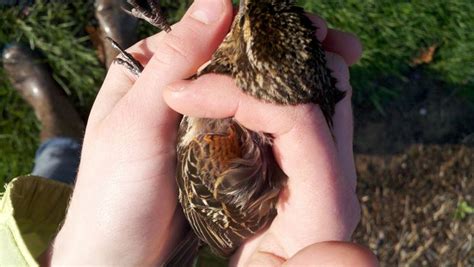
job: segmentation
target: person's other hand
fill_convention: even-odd
[[[323,20],[316,17],[311,18],[319,28],[317,35],[327,52],[327,64],[337,81],[337,87],[346,93],[346,97],[337,104],[334,119],[334,139],[318,105],[281,106],[263,103],[243,93],[230,77],[214,74],[209,74],[192,81],[184,80],[171,84],[164,92],[165,100],[171,108],[182,114],[195,117],[218,118],[233,117],[246,127],[253,130],[272,134],[274,138],[274,153],[279,164],[289,178],[287,188],[282,192],[278,205],[278,214],[269,228],[245,243],[232,258],[232,265],[267,265],[282,264],[304,249],[314,252],[326,246],[312,245],[320,242],[332,240],[348,241],[359,221],[359,204],[355,193],[356,179],[352,148],[353,128],[351,101],[352,89],[350,85],[348,65],[357,61],[361,53],[361,44],[353,35],[334,30],[328,30]],[[338,247],[334,244],[331,249]],[[344,246],[349,244],[338,244]]]

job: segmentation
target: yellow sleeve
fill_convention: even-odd
[[[0,202],[0,266],[38,266],[35,259],[45,251],[57,233],[60,225],[64,219],[67,207],[72,191],[72,187],[62,183],[49,179],[33,176],[23,176],[13,180],[7,185],[6,190]]]

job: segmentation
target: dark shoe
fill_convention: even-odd
[[[109,37],[116,41],[121,47],[127,48],[134,44],[137,40],[137,26],[138,22],[137,19],[127,14],[122,8],[124,1],[116,0],[96,0],[95,4],[96,16],[99,22],[101,32],[100,33],[100,37],[104,53],[104,63],[107,69],[118,54],[117,50],[113,48],[112,44],[104,37]]]
[[[78,113],[73,106],[68,100],[64,92],[52,77],[48,67],[41,62],[41,58],[35,53],[29,49],[19,44],[12,44],[3,50],[3,66],[13,86],[19,93],[33,108],[38,119],[42,123],[41,138],[42,141],[55,137],[70,137],[78,139],[82,139],[84,131],[84,124]]]

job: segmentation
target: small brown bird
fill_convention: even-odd
[[[228,257],[247,239],[268,226],[277,214],[276,206],[281,189],[285,186],[287,178],[276,164],[272,151],[272,137],[264,133],[254,132],[245,128],[232,118],[220,119],[192,118],[185,116],[181,122],[179,132],[177,181],[179,189],[179,199],[185,215],[193,230],[170,258],[169,265],[186,266],[190,264],[196,255],[198,247],[203,243],[209,245],[212,251],[218,255]],[[326,66],[325,54],[315,34],[316,29],[301,7],[296,7],[293,0],[241,0],[239,10],[232,25],[231,30],[213,56],[211,62],[193,78],[209,73],[225,74],[233,77],[238,87],[248,94],[266,102],[284,105],[294,105],[306,103],[314,103],[319,105],[331,129],[336,103],[344,97],[344,93],[336,89],[335,82]],[[167,31],[171,30],[154,0],[140,1],[128,0],[134,8],[129,12]],[[123,51],[125,58],[117,62],[125,65],[134,72],[139,73],[142,67]]]

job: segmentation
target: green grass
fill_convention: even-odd
[[[94,16],[93,1],[85,2],[68,1],[49,3],[40,0],[33,6],[28,8],[12,7],[0,7],[0,48],[12,42],[20,42],[42,52],[45,57],[45,61],[51,66],[55,80],[61,85],[84,117],[87,118],[87,114],[105,75],[105,70],[99,62],[88,36],[85,31],[85,26],[97,26]],[[9,83],[1,67],[0,70],[0,185],[16,176],[28,173],[32,170],[34,153],[39,143],[38,136],[40,129],[40,124],[36,120],[32,111],[15,92]],[[187,3],[169,0],[162,3],[170,10],[170,21],[176,21],[185,10]],[[141,36],[149,35],[157,30],[148,25],[144,25],[138,29]]]
[[[306,9],[318,14],[326,19],[331,27],[355,33],[360,37],[364,47],[364,54],[359,64],[352,69],[352,81],[355,86],[356,100],[359,104],[367,103],[367,97],[372,105],[381,107],[387,99],[403,92],[404,75],[413,67],[412,61],[420,54],[422,49],[434,46],[438,47],[432,62],[425,66],[435,77],[458,88],[467,97],[474,99],[474,42],[474,15],[474,3],[469,0],[452,0],[448,1],[440,0],[431,1],[417,0],[410,1],[376,0],[354,0],[334,1],[299,1]],[[398,76],[400,80],[399,88],[393,88],[393,85],[383,86],[381,80],[390,76]]]
[[[84,32],[84,28],[93,19],[92,5],[87,5],[76,3],[67,4],[55,3],[46,4],[40,1],[35,6],[25,9],[15,8],[3,8],[0,13],[0,48],[11,42],[21,42],[44,53],[46,62],[52,67],[55,79],[63,88],[83,114],[87,113],[105,73],[98,60]],[[39,123],[34,119],[34,114],[9,85],[2,69],[0,71],[0,179],[7,179],[30,172],[35,149],[38,144]]]
[[[432,62],[423,67],[428,69],[435,77],[458,89],[459,93],[474,101],[474,24],[474,4],[469,0],[434,0],[429,2],[421,0],[405,1],[375,0],[319,1],[307,0],[298,2],[310,11],[317,13],[326,18],[330,26],[355,33],[360,37],[364,45],[364,55],[360,63],[352,68],[352,78],[356,94],[356,103],[360,105],[368,105],[383,112],[384,103],[404,92],[403,84],[409,82],[405,76],[412,68],[412,61],[422,50],[435,44],[438,48]],[[54,77],[64,88],[85,118],[106,71],[99,62],[84,29],[95,24],[93,8],[93,1],[66,1],[47,4],[40,0],[35,5],[25,10],[14,7],[0,7],[0,47],[13,41],[25,43],[31,47],[42,51],[54,72]],[[34,152],[38,144],[39,125],[32,112],[15,93],[9,84],[0,67],[0,183],[12,177],[26,173],[31,170]],[[183,1],[169,0],[161,2],[175,22],[185,9],[187,3]],[[139,29],[142,36],[148,35],[155,30],[145,25]],[[386,77],[395,77],[399,80],[397,84],[384,82]]]

